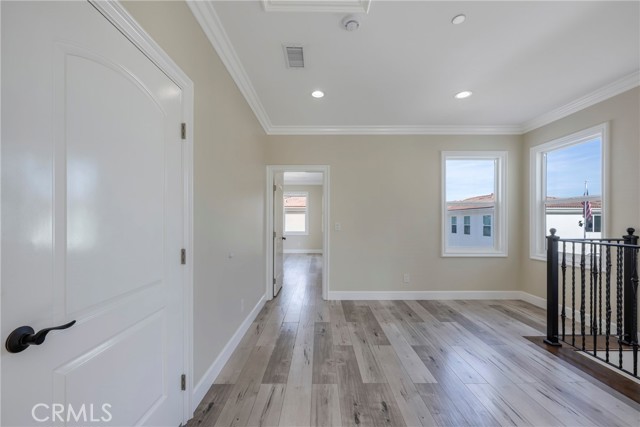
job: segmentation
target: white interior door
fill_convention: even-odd
[[[283,265],[284,261],[283,252],[283,241],[285,238],[283,234],[284,224],[284,212],[283,198],[284,172],[274,172],[274,178],[273,207],[274,211],[273,216],[274,222],[273,226],[274,230],[273,243],[273,264],[274,284],[273,291],[274,297],[278,294],[283,284]]]
[[[180,251],[183,246],[183,182],[180,132],[182,91],[88,2],[2,2],[2,340],[16,328],[27,324],[36,330],[77,320],[71,329],[49,333],[44,343],[14,354],[2,349],[2,425],[88,425],[98,419],[101,425],[123,426],[144,425],[177,426],[184,420],[180,379],[183,367],[183,299]]]

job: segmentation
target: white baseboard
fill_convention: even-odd
[[[286,254],[322,254],[324,250],[320,249],[285,249],[284,252]]]
[[[524,301],[546,310],[547,306],[547,299],[533,295],[523,291],[520,293],[522,294],[520,299]],[[579,322],[581,318],[580,308],[576,306],[576,309],[572,311],[571,306],[565,306],[565,314],[567,319],[571,319],[575,318]],[[617,322],[612,321],[610,325],[610,329],[614,334],[617,329]],[[585,325],[591,325],[591,316],[587,313],[585,316]],[[558,313],[561,314],[562,312],[562,306],[563,305],[559,304],[558,309]],[[605,314],[603,309],[603,327],[605,322],[604,318]],[[561,325],[558,326],[561,328]]]
[[[376,291],[372,292],[366,291],[362,292],[358,291],[330,291],[328,296],[330,300],[473,300],[496,299],[521,299],[521,291]]]
[[[227,343],[221,352],[205,373],[198,383],[193,389],[192,398],[192,405],[191,412],[194,413],[197,407],[204,397],[224,366],[227,362],[256,317],[267,301],[264,294]]]
[[[521,295],[519,299],[520,299],[531,304],[540,308],[546,309],[546,299],[523,291],[520,292]]]

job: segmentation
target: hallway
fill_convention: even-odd
[[[321,295],[322,255],[286,255],[284,286],[278,297],[266,304],[197,410],[188,426],[340,426],[388,426],[565,425],[636,426],[640,424],[640,406],[538,349],[522,336],[544,335],[544,311],[523,301],[323,301]]]

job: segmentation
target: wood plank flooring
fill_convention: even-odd
[[[266,304],[195,413],[188,426],[521,426],[640,426],[640,405],[564,362],[552,354],[540,351],[524,335],[539,335],[544,330],[545,310],[520,301],[324,301],[321,296],[321,255],[288,255],[285,260],[284,286],[278,297]]]

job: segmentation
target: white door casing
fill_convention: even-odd
[[[330,165],[266,165],[266,187],[265,192],[266,196],[265,201],[266,206],[265,213],[266,219],[265,236],[267,244],[265,249],[266,281],[266,286],[265,293],[268,300],[274,298],[274,287],[273,283],[274,273],[274,246],[273,242],[274,222],[275,209],[274,208],[273,187],[275,176],[280,173],[289,172],[323,172],[323,182],[322,225],[323,235],[322,296],[325,300],[329,299],[330,289],[330,242],[331,230],[329,225],[331,220],[330,217],[331,209],[330,202],[331,198],[330,185]]]
[[[273,292],[274,298],[278,294],[283,284],[283,271],[284,255],[283,240],[285,239],[284,232],[284,210],[283,199],[284,193],[283,189],[284,181],[284,172],[275,172],[273,179],[273,255]]]
[[[180,378],[185,366],[185,291],[189,281],[180,262],[180,250],[188,240],[185,195],[191,185],[183,166],[184,152],[180,135],[185,93],[90,4],[85,2],[2,3],[2,339],[18,326],[31,325],[35,330],[77,320],[70,330],[51,333],[43,344],[13,355],[2,349],[2,425],[42,425],[33,418],[34,405],[42,404],[34,413],[40,418],[51,417],[51,405],[65,404],[64,416],[93,407],[95,417],[109,418],[101,425],[178,425],[185,420]],[[81,416],[78,425],[87,424]]]

